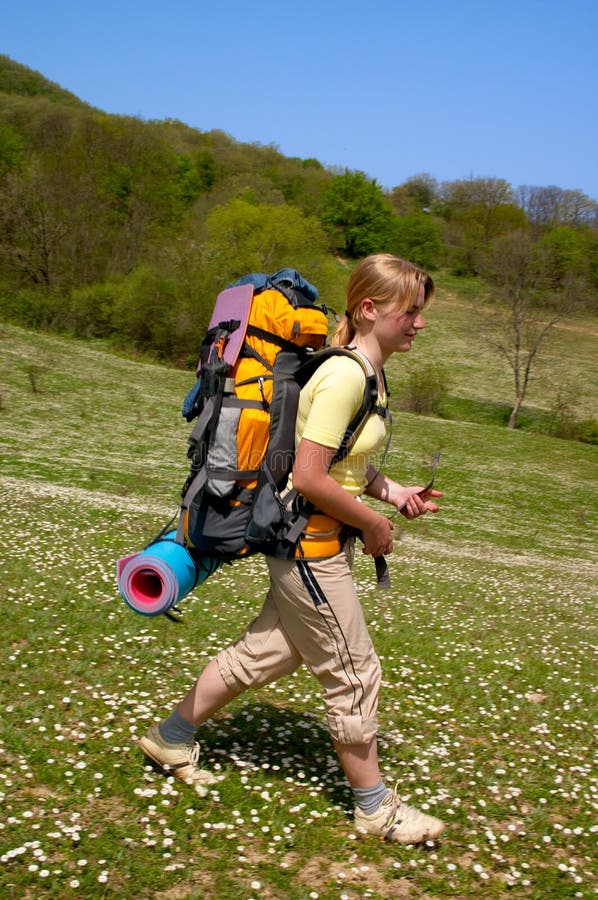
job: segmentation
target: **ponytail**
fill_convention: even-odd
[[[347,310],[338,323],[331,339],[331,346],[345,346],[351,344],[355,336],[356,330],[351,316]]]

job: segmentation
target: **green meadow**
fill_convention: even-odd
[[[416,416],[395,408],[393,442],[386,469],[404,483],[426,483],[433,453],[442,452],[436,483],[445,493],[439,515],[397,525],[389,591],[376,588],[371,560],[358,554],[355,574],[384,673],[380,710],[380,744],[385,778],[405,798],[445,820],[447,828],[438,845],[413,848],[362,838],[353,829],[351,796],[330,745],[317,683],[305,670],[237,701],[200,730],[200,763],[223,776],[204,798],[149,768],[136,747],[137,737],[175,705],[211,656],[235,638],[259,607],[268,581],[263,557],[223,567],[181,604],[182,622],[137,616],[121,599],[115,583],[115,560],[142,547],[176,511],[179,489],[185,477],[187,425],[178,411],[194,375],[109,353],[98,344],[0,326],[1,527],[2,641],[0,752],[0,894],[7,897],[252,898],[351,900],[355,898],[583,898],[595,896],[598,787],[596,759],[596,546],[598,505],[596,445],[548,437],[533,428],[564,391],[578,416],[597,417],[596,320],[571,320],[553,331],[517,431],[502,426],[512,394],[509,377],[477,337],[485,308],[446,292],[429,315],[429,326],[408,358],[393,359],[388,371],[393,398],[399,398],[403,378],[421,361],[442,363],[450,377],[450,402],[461,410],[460,420]]]

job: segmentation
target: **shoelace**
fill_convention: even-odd
[[[190,747],[189,761],[191,765],[196,766],[198,760],[200,747],[198,742],[194,742]]]
[[[397,822],[399,807],[403,805],[396,793],[396,789],[391,792],[392,800],[389,806],[389,812],[384,827],[388,829],[392,828]]]
[[[388,816],[385,823],[385,827],[391,830],[393,826],[410,820],[418,815],[417,811],[410,807],[401,800],[397,793],[399,782],[397,781],[396,785],[390,793],[392,797],[392,801],[390,805]]]

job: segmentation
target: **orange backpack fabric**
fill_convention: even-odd
[[[237,433],[236,469],[253,473],[261,467],[268,444],[271,418],[269,409],[272,403],[274,387],[273,368],[282,346],[269,336],[275,336],[294,345],[297,349],[310,347],[316,349],[324,345],[328,330],[328,322],[325,313],[317,307],[294,307],[279,290],[265,290],[253,299],[245,341],[248,348],[255,351],[256,356],[243,354],[229,373],[235,384],[233,394],[238,400],[259,402],[263,404],[262,409],[247,407],[241,410]],[[257,481],[257,474],[252,474],[246,479],[240,478],[239,483],[246,488],[255,488]],[[272,367],[272,372],[263,365],[263,359]],[[298,351],[298,359],[302,360],[302,354]]]

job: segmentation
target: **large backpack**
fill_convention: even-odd
[[[188,421],[198,418],[189,440],[190,473],[182,490],[182,501],[176,541],[184,545],[195,559],[205,556],[230,561],[259,551],[287,558],[296,557],[307,523],[316,510],[296,493],[285,491],[294,460],[295,424],[300,390],[323,361],[333,355],[351,355],[364,369],[364,392],[362,404],[347,429],[331,464],[345,457],[372,411],[386,414],[378,405],[377,377],[363,356],[347,348],[333,347],[323,348],[328,330],[327,309],[316,305],[317,291],[294,270],[284,269],[274,275],[248,275],[219,295],[201,351],[196,383],[185,400],[182,413]]]

